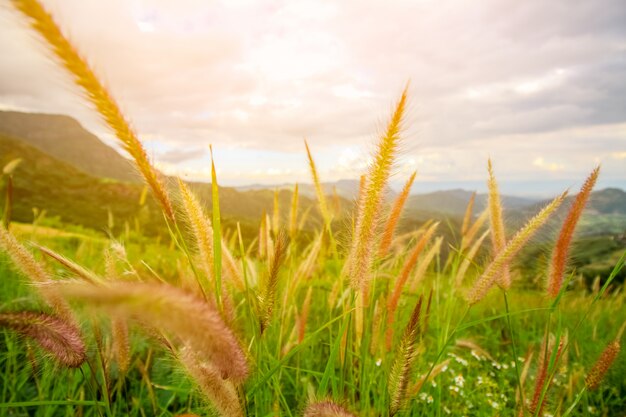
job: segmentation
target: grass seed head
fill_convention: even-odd
[[[98,286],[85,283],[69,282],[61,282],[56,284],[61,292],[68,297],[83,301],[91,307],[102,309],[117,317],[136,320],[145,326],[155,328],[176,336],[178,340],[206,360],[225,377],[238,382],[247,378],[248,370],[247,360],[237,338],[225,322],[215,306],[192,294],[167,284],[131,282],[117,282]]]
[[[598,359],[585,378],[585,383],[589,390],[593,390],[597,389],[604,378],[615,361],[620,351],[621,347],[619,340],[614,340],[608,344]]]
[[[388,180],[395,160],[400,140],[400,134],[407,102],[408,84],[400,98],[384,133],[378,143],[373,162],[369,168],[362,198],[360,198],[353,240],[347,262],[348,268],[348,275],[353,288],[359,291],[363,291],[367,283],[372,262],[376,232],[380,218],[379,214]]]
[[[333,402],[329,401],[320,401],[322,402],[310,403],[304,411],[303,417],[356,417],[356,415],[350,412],[345,408]]]
[[[562,204],[568,192],[564,192],[547,205],[536,215],[529,220],[511,239],[488,266],[483,273],[477,280],[467,296],[468,302],[472,305],[482,300],[494,283],[498,275],[506,265],[508,265],[527,242],[548,219],[553,212]]]
[[[0,327],[6,327],[35,341],[41,348],[52,356],[61,364],[71,368],[75,368],[81,366],[86,359],[86,350],[80,330],[75,326],[56,316],[43,313],[31,312],[17,312],[13,313],[4,313],[0,314]]]
[[[562,283],[568,257],[569,250],[576,226],[581,216],[588,201],[599,174],[599,167],[596,167],[586,180],[574,201],[563,224],[552,255],[549,270],[547,286],[547,291],[549,296],[556,298],[561,288]]]

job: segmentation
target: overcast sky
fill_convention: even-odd
[[[601,185],[626,186],[626,3],[622,0],[580,1],[565,0],[421,1],[286,1],[46,0],[42,1],[110,89],[162,170],[196,179],[210,178],[208,145],[213,143],[220,182],[227,185],[308,181],[303,140],[306,136],[325,180],[357,178],[367,164],[374,143],[406,81],[410,80],[410,105],[401,156],[394,180],[398,185],[414,170],[418,170],[418,187],[467,186],[485,183],[487,156],[491,156],[504,189],[527,194],[553,191],[548,184],[577,186],[598,162],[602,164]],[[1,3],[0,20],[0,108],[72,115],[109,144],[116,142],[40,42],[6,3]]]

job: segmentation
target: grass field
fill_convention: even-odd
[[[394,326],[399,337],[418,295],[434,290],[428,328],[419,338],[418,356],[409,383],[405,415],[515,415],[516,382],[514,342],[527,396],[532,396],[542,341],[548,322],[552,333],[568,333],[569,345],[566,359],[558,366],[545,408],[553,416],[571,405],[584,383],[585,374],[625,321],[624,295],[620,290],[603,296],[592,306],[594,294],[583,291],[568,291],[555,311],[550,310],[551,301],[538,291],[512,290],[509,295],[509,317],[500,291],[495,291],[464,315],[466,303],[451,283],[456,260],[446,268],[437,261],[429,268],[417,291],[404,291]],[[362,344],[342,342],[342,332],[354,325],[339,303],[330,304],[333,283],[338,281],[339,269],[331,254],[321,255],[308,278],[303,279],[286,302],[277,302],[272,322],[261,337],[258,333],[258,315],[250,312],[246,292],[234,295],[236,322],[232,325],[246,348],[252,371],[242,390],[249,415],[298,415],[311,399],[332,398],[363,415],[377,415],[388,408],[388,376],[397,353],[397,339],[389,352],[384,345],[384,313],[374,306]],[[79,311],[88,348],[88,361],[78,369],[65,369],[34,343],[7,330],[2,332],[0,359],[2,372],[1,411],[9,415],[174,415],[189,412],[208,416],[207,402],[170,352],[137,325],[131,326],[131,353],[129,370],[122,375],[116,362],[109,320],[89,309]],[[60,230],[13,224],[12,231],[21,240],[42,244],[102,275],[103,251],[112,243],[98,234],[65,233]],[[626,361],[620,356],[598,390],[584,394],[573,415],[617,415],[626,405],[624,398]],[[130,266],[145,280],[151,273],[144,264],[152,265],[164,279],[177,280],[177,264],[186,262],[184,256],[167,246],[125,241]],[[41,310],[27,279],[12,270],[6,257],[1,258],[2,311]],[[279,299],[294,277],[307,248],[291,248],[280,275]],[[382,300],[402,264],[402,255],[379,270],[375,280]],[[309,289],[311,301],[303,339],[300,343],[297,332]],[[434,364],[437,374],[419,389],[419,382]],[[52,270],[62,278],[72,275],[51,263]],[[479,267],[470,269],[468,280],[477,274]],[[101,329],[98,343],[93,329]]]
[[[455,240],[442,239],[444,225],[432,221],[401,235],[396,229],[415,174],[394,201],[385,201],[386,189],[398,155],[408,96],[405,88],[377,142],[370,166],[364,174],[351,221],[336,222],[337,211],[323,192],[312,149],[305,143],[319,214],[314,232],[300,230],[307,215],[299,209],[296,189],[287,211],[276,195],[272,212],[262,218],[256,238],[243,237],[238,223],[222,224],[217,173],[212,165],[211,206],[207,208],[184,181],[167,187],[116,102],[41,5],[36,0],[13,0],[13,4],[41,36],[134,161],[164,219],[169,235],[156,239],[141,232],[149,227],[138,218],[118,219],[135,225],[132,231],[113,232],[114,217],[108,234],[55,221],[30,224],[10,222],[12,166],[4,167],[5,201],[0,237],[0,414],[12,416],[191,416],[441,416],[450,415],[483,416],[620,416],[626,411],[626,361],[619,348],[626,324],[625,296],[617,276],[623,271],[626,252],[600,241],[590,241],[587,256],[606,257],[591,286],[569,262],[575,230],[600,172],[595,168],[572,201],[563,193],[544,205],[517,231],[506,229],[494,167],[487,161],[488,209],[473,217],[471,200]],[[523,259],[520,253],[562,204],[568,212],[551,244]]]

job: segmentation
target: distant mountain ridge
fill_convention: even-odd
[[[143,185],[131,162],[86,130],[74,119],[64,116],[0,111],[0,164],[6,163],[12,158],[21,157],[25,160],[15,173],[17,213],[25,220],[32,219],[32,208],[48,209],[50,213],[77,223],[99,228],[106,224],[107,210],[120,217],[135,215],[136,203]],[[221,212],[230,218],[258,222],[264,212],[271,213],[274,190],[278,190],[281,211],[286,219],[294,184],[276,185],[253,185],[245,187],[220,187]],[[407,201],[403,217],[405,226],[409,228],[430,218],[461,218],[473,192],[461,189],[453,189],[420,194],[412,194]],[[614,221],[624,222],[626,218],[626,192],[615,187],[593,192],[587,213],[613,217]],[[503,195],[502,198],[506,216],[515,225],[537,212],[547,201]],[[322,184],[325,194],[332,195],[335,189],[344,212],[352,207],[358,193],[359,180],[341,180]],[[312,184],[299,184],[302,210],[316,205],[315,191]],[[211,188],[209,183],[192,183],[193,188],[205,203],[211,202]],[[487,206],[487,194],[477,194],[473,212],[475,216]],[[158,220],[160,215],[156,207],[150,206],[151,216]],[[389,189],[387,203],[391,204],[396,193]],[[314,208],[311,212],[311,221],[317,221],[318,213]],[[564,204],[560,211],[565,211],[569,204]]]
[[[63,115],[18,112],[12,111],[0,111],[0,134],[10,137],[19,139],[61,161],[67,163],[92,176],[108,178],[129,182],[142,182],[131,163],[114,149],[104,143],[96,136],[88,131],[77,121],[71,117]]]

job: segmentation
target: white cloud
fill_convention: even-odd
[[[626,64],[622,58],[626,39],[626,10],[620,0],[602,0],[598,2],[488,0],[479,2],[433,1],[262,1],[144,0],[140,1],[42,0],[109,87],[142,138],[153,138],[149,145],[179,149],[179,162],[170,168],[185,169],[204,175],[180,156],[211,143],[218,149],[282,153],[283,157],[265,163],[261,158],[248,166],[222,167],[225,178],[269,177],[269,170],[281,171],[271,178],[289,181],[300,173],[289,160],[301,156],[304,136],[325,160],[319,166],[327,180],[356,175],[365,167],[373,139],[387,118],[392,104],[407,80],[411,79],[411,100],[402,159],[396,171],[402,175],[417,168],[422,179],[483,178],[486,155],[491,153],[506,178],[540,177],[546,171],[570,178],[584,177],[596,158],[603,162],[603,174],[625,181],[623,135],[626,118]],[[107,132],[91,109],[85,106],[78,91],[20,19],[10,8],[0,8],[0,48],[8,59],[0,60],[0,107],[71,114],[100,135]],[[545,157],[541,164],[535,164],[538,155]],[[545,155],[559,155],[554,161]]]

